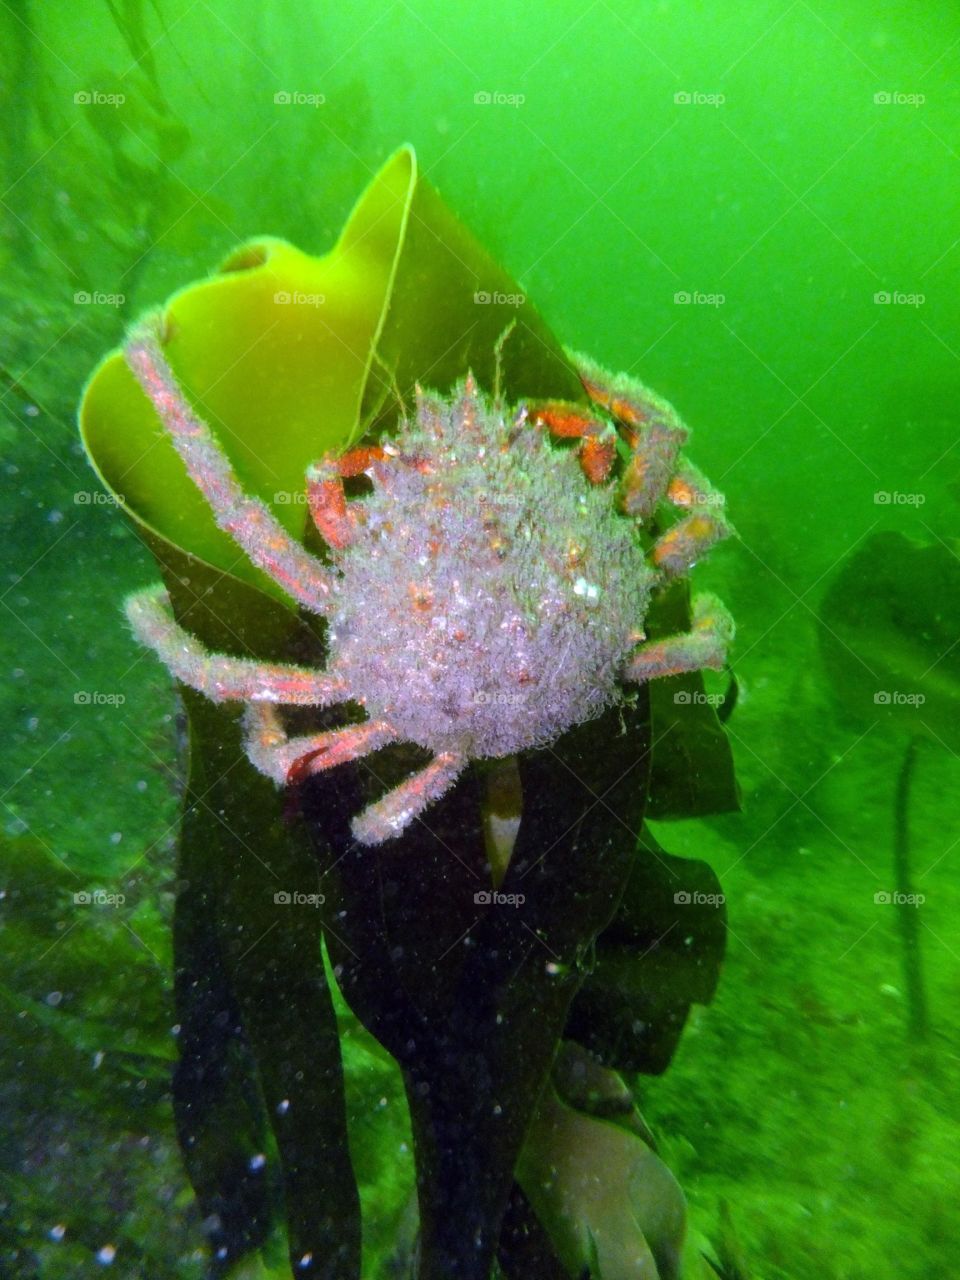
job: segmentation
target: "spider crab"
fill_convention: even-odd
[[[680,452],[689,434],[669,404],[628,375],[611,376],[587,359],[572,355],[591,406],[557,401],[504,405],[497,386],[488,398],[469,373],[448,398],[416,390],[416,412],[378,445],[325,456],[306,471],[311,515],[330,552],[326,562],[311,554],[282,528],[265,503],[244,493],[208,425],[192,410],[163,353],[160,320],[154,316],[131,332],[125,357],[217,521],[254,563],[300,605],[326,619],[329,659],[326,671],[209,653],[175,621],[161,586],[131,595],[125,609],[137,638],[156,653],[176,678],[214,700],[245,702],[246,751],[253,765],[281,786],[366,755],[394,741],[413,741],[433,753],[433,760],[353,818],[356,840],[373,846],[399,834],[450,788],[472,758],[501,758],[542,745],[628,696],[623,685],[724,664],[734,625],[724,606],[710,594],[693,598],[691,631],[648,641],[642,628],[653,591],[686,572],[711,545],[730,534],[719,495]],[[365,709],[365,722],[289,738],[276,709],[285,705],[327,706],[350,702]],[[649,528],[662,501],[679,509],[678,518],[658,537]],[[343,480],[365,475],[373,492],[348,501]]]

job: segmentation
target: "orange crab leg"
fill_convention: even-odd
[[[589,436],[584,439],[579,450],[580,465],[589,481],[594,484],[599,484],[609,478],[616,458],[616,443],[615,438],[612,434],[604,437]]]
[[[550,401],[531,406],[530,415],[534,425],[545,427],[557,439],[581,439],[578,456],[583,473],[592,484],[599,484],[609,478],[616,458],[616,436],[610,425],[575,403],[563,401]]]
[[[560,438],[581,438],[591,434],[598,434],[608,429],[606,424],[582,406],[572,402],[562,401],[548,401],[530,406],[530,417],[534,423],[545,426],[553,436]]]
[[[676,471],[669,482],[666,493],[667,500],[676,507],[687,510],[710,508],[719,513],[725,508],[725,499],[696,467],[681,455]]]
[[[622,508],[627,515],[648,520],[668,488],[684,437],[672,429],[650,425],[640,435],[631,458],[624,472],[621,484],[620,500]]]
[[[178,680],[216,702],[229,701],[266,702],[290,705],[328,706],[346,699],[347,691],[343,680],[320,671],[286,664],[276,664],[209,652],[175,621],[163,586],[155,586],[130,595],[125,602],[125,612],[137,639],[156,654]]]
[[[342,480],[334,471],[335,463],[329,464],[325,461],[320,464],[313,464],[307,471],[307,497],[314,524],[328,545],[336,549],[342,549],[353,541],[355,520],[348,508]]]
[[[457,752],[438,753],[429,764],[389,792],[379,801],[366,807],[351,823],[351,830],[361,844],[374,845],[401,834],[407,826],[451,787],[467,764],[466,758]]]
[[[687,475],[678,473],[674,475],[668,484],[666,496],[671,503],[678,507],[695,507],[705,504],[709,499],[708,494]]]
[[[309,735],[288,737],[273,707],[263,703],[253,703],[248,706],[245,718],[247,755],[254,766],[281,786],[299,783],[309,776],[369,754],[397,738],[397,732],[385,721],[370,721]]]
[[[665,495],[678,465],[680,450],[688,438],[688,432],[670,404],[637,381],[623,375],[611,380],[596,366],[581,357],[574,357],[581,381],[591,400],[614,417],[621,436],[630,447],[633,454],[622,477],[620,500],[624,513],[642,519],[648,519]]]
[[[689,513],[655,542],[651,554],[652,561],[669,577],[684,573],[715,543],[736,533],[724,513],[725,499],[697,469],[685,459],[681,458],[679,466],[667,485],[666,498],[674,506]]]
[[[369,471],[374,462],[383,460],[386,456],[386,450],[380,446],[357,446],[341,455],[336,461],[337,471],[342,478],[356,477]]]
[[[336,549],[343,549],[352,542],[355,532],[356,520],[347,503],[342,479],[355,477],[367,472],[375,462],[384,460],[385,452],[380,446],[365,447],[360,446],[338,457],[328,454],[318,463],[311,465],[307,471],[307,495],[312,517],[318,530],[328,545]]]
[[[253,562],[299,602],[316,613],[324,612],[331,585],[325,568],[287,533],[264,503],[244,493],[228,459],[205,421],[194,412],[178,383],[162,348],[162,318],[158,312],[136,327],[124,349],[124,358],[160,419],[189,474],[209,504],[218,526],[232,536]]]
[[[650,415],[648,407],[639,399],[622,394],[594,379],[581,370],[580,377],[586,391],[592,401],[608,412],[627,428],[636,427],[647,421]]]
[[[726,663],[728,650],[734,638],[734,623],[728,611],[715,596],[705,593],[695,597],[692,603],[692,621],[691,630],[640,645],[625,667],[623,678],[628,681],[642,682],[707,668],[721,670]]]
[[[679,521],[655,542],[650,557],[654,564],[669,578],[683,574],[716,543],[731,534],[732,530],[722,517],[699,511],[695,511]]]

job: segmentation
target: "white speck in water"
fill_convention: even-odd
[[[114,1260],[117,1252],[116,1247],[112,1244],[106,1244],[97,1251],[95,1256],[97,1261],[102,1265],[110,1265]]]
[[[101,1066],[105,1056],[103,1051],[97,1050],[93,1058],[93,1067],[96,1071]]]
[[[558,975],[561,971],[561,966],[554,962],[548,962],[546,965],[546,972],[551,975]]]
[[[121,842],[123,837],[121,832],[113,832],[110,837],[110,843],[115,846]]]
[[[57,1007],[61,1002],[63,998],[62,992],[58,991],[51,991],[45,998],[45,1003],[51,1007]]]
[[[63,1239],[66,1232],[66,1226],[63,1224],[56,1224],[49,1230],[49,1238],[58,1242]]]
[[[55,525],[63,521],[63,513],[56,509],[52,509],[48,514],[47,518],[48,522]]]
[[[146,791],[148,785],[146,781],[141,779],[136,782],[135,788],[137,792],[142,793]]]
[[[283,1099],[277,1106],[276,1110],[278,1115],[285,1115],[289,1111],[290,1105],[289,1099]]]
[[[298,1263],[299,1268],[304,1269],[310,1266],[313,1260],[313,1256],[312,1252],[306,1252],[300,1259]]]
[[[24,411],[26,415],[33,418],[39,416],[40,412],[39,406],[32,404],[26,406]]]
[[[258,1153],[250,1158],[249,1163],[250,1170],[257,1171],[265,1167],[266,1163],[266,1156],[262,1153]]]

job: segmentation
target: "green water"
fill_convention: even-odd
[[[924,1038],[913,1032],[896,910],[874,899],[894,889],[895,792],[908,734],[890,719],[841,715],[820,654],[821,600],[840,565],[878,531],[897,531],[952,558],[957,514],[960,256],[957,227],[960,13],[935,3],[568,4],[453,7],[435,3],[245,6],[225,0],[108,4],[15,1],[0,8],[3,126],[2,332],[3,606],[0,1080],[0,1277],[201,1277],[205,1267],[200,1217],[177,1152],[170,1105],[174,858],[184,754],[183,727],[167,673],[134,644],[120,615],[121,596],[157,576],[149,554],[99,489],[78,442],[74,412],[85,378],[137,313],[210,270],[242,240],[267,233],[324,253],[363,187],[400,142],[415,144],[425,176],[519,282],[563,342],[638,376],[669,398],[695,430],[691,456],[725,493],[739,537],[695,572],[735,613],[740,701],[728,725],[744,799],[742,814],[655,825],[669,851],[709,861],[729,902],[728,950],[716,999],[695,1009],[668,1071],[632,1082],[664,1156],[689,1198],[690,1276],[705,1276],[698,1251],[711,1250],[728,1280],[923,1279],[957,1274],[958,957],[957,758],[945,729],[960,711],[949,663],[957,599],[906,593],[897,633],[869,635],[868,670],[911,672],[907,693],[926,689],[940,719],[918,753],[910,794],[909,851],[930,1024]],[[397,1071],[341,1008],[352,1148],[365,1214],[365,1280],[383,1278],[408,1233],[413,1164]],[[71,895],[99,887],[125,901],[83,911]],[[233,1274],[287,1275],[276,1250]]]

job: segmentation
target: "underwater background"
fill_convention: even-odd
[[[86,378],[136,315],[207,272],[251,235],[281,236],[313,254],[331,246],[357,196],[399,143],[413,142],[425,176],[534,301],[559,339],[612,368],[630,370],[673,402],[694,431],[691,455],[724,493],[739,536],[695,571],[697,584],[722,594],[737,618],[737,705],[727,723],[742,792],[743,813],[652,826],[668,850],[709,861],[725,891],[730,935],[717,997],[694,1011],[667,1072],[634,1081],[643,1113],[688,1197],[691,1230],[731,1280],[948,1276],[957,1270],[960,958],[957,812],[960,632],[955,526],[958,517],[960,10],[934,3],[557,3],[538,5],[211,3],[174,0],[0,6],[3,105],[0,365],[3,445],[2,716],[0,902],[0,1277],[203,1276],[202,1227],[177,1149],[169,1103],[174,855],[186,744],[168,673],[135,645],[119,610],[123,595],[157,577],[153,560],[97,483],[80,447],[74,414]],[[341,1006],[352,1150],[365,1211],[364,1277],[386,1277],[406,1231],[413,1165],[397,1069]],[[235,1275],[285,1275],[282,1260],[251,1257]]]

